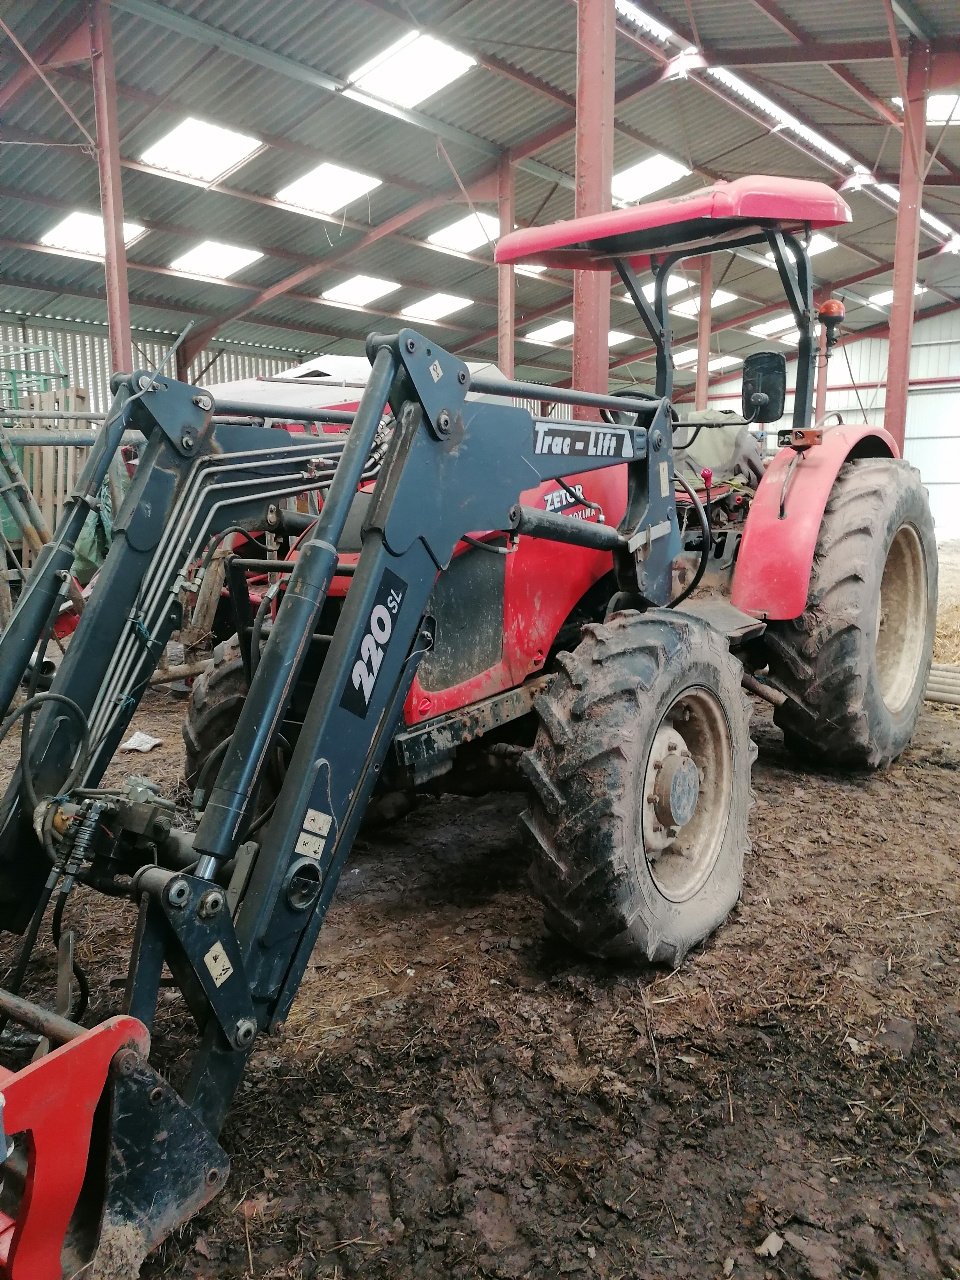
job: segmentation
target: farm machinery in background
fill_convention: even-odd
[[[142,1257],[221,1189],[230,1165],[219,1133],[258,1037],[282,1030],[360,823],[385,791],[468,782],[481,756],[516,758],[529,785],[534,878],[551,928],[590,954],[674,964],[721,923],[741,894],[753,755],[744,683],[772,700],[791,747],[817,760],[863,768],[886,765],[910,740],[929,663],[936,594],[936,553],[924,490],[887,435],[871,428],[810,429],[815,320],[804,235],[850,217],[839,196],[822,184],[752,177],[695,194],[505,236],[496,257],[619,272],[657,346],[657,381],[651,392],[618,397],[519,383],[477,372],[413,329],[367,339],[369,370],[356,411],[311,407],[276,416],[349,428],[321,436],[249,425],[265,408],[147,372],[115,376],[115,402],[53,541],[29,578],[0,647],[0,705],[7,705],[55,621],[86,510],[127,428],[147,439],[107,557],[50,691],[29,693],[1,729],[20,734],[21,757],[0,809],[0,926],[20,939],[0,997],[0,1019],[43,1038],[46,1053],[2,1073],[4,1175],[0,1209],[0,1278],[27,1280],[135,1275]],[[680,258],[750,245],[770,247],[800,332],[797,388],[788,443],[748,491],[730,598],[692,594],[718,540],[704,501],[678,468],[666,282]],[[180,616],[184,574],[236,529],[280,534],[282,554],[230,555],[226,567],[238,637],[228,703],[224,661],[196,686],[192,719],[197,827],[177,826],[174,801],[146,778],[101,782]],[[105,1020],[84,1027],[80,1004],[47,1010],[20,990],[50,909],[63,991],[70,992],[66,918],[73,892],[132,899],[139,911],[123,996]],[[150,1061],[150,1039],[161,983],[172,980],[197,1031],[188,1066],[173,1084]],[[745,364],[744,421],[775,422],[784,408],[784,361],[768,356]],[[685,500],[688,550],[699,551],[698,571],[680,587],[675,566],[684,553],[676,489]],[[318,494],[318,512],[285,511],[283,499]],[[268,575],[270,584],[253,610],[248,575]],[[638,284],[641,267],[655,274],[652,306]]]

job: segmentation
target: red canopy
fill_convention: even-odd
[[[771,176],[748,176],[729,182],[721,182],[688,195],[668,198],[573,220],[515,230],[499,240],[495,254],[497,263],[528,262],[559,268],[609,270],[614,257],[626,258],[636,266],[647,266],[650,254],[689,246],[692,253],[755,227],[820,228],[851,222],[852,216],[848,204],[827,183]]]

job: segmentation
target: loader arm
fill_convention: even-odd
[[[33,936],[46,899],[73,881],[134,899],[140,914],[129,965],[124,1013],[151,1028],[164,966],[172,973],[199,1032],[183,1100],[158,1083],[144,1061],[123,1076],[145,1083],[124,1106],[113,1105],[106,1145],[108,1170],[127,1165],[117,1154],[161,1142],[149,1111],[153,1095],[164,1100],[163,1132],[189,1135],[177,1144],[185,1196],[178,1220],[175,1184],[159,1218],[149,1193],[170,1185],[164,1169],[139,1166],[135,1186],[105,1178],[104,1231],[149,1221],[139,1238],[144,1252],[201,1203],[199,1187],[223,1177],[215,1140],[259,1032],[278,1029],[293,1000],[398,723],[417,664],[433,643],[428,598],[463,534],[487,529],[576,542],[610,551],[620,587],[642,604],[667,604],[679,541],[674,500],[671,416],[667,400],[634,402],[635,424],[617,427],[573,418],[539,418],[506,400],[528,394],[523,384],[495,383],[481,389],[502,402],[471,399],[467,365],[410,330],[368,340],[372,373],[348,435],[328,448],[339,451],[334,472],[323,476],[323,442],[261,430],[218,424],[207,392],[163,380],[164,424],[129,384],[116,414],[144,425],[151,438],[100,581],[26,742],[26,757],[5,798],[0,833],[0,923]],[[170,831],[170,804],[140,779],[117,791],[96,788],[179,615],[176,602],[182,573],[215,534],[238,522],[254,528],[279,495],[326,487],[322,513],[296,562],[196,833]],[[338,562],[337,546],[388,399],[397,424],[376,484],[354,573],[268,824],[250,839],[249,819]],[[628,475],[627,515],[620,530],[518,506],[520,494],[544,480],[625,464]],[[624,406],[623,400],[540,387],[540,398],[592,408]],[[25,781],[40,801],[32,813],[24,806]],[[114,1071],[104,1090],[115,1100],[120,1083]],[[0,991],[0,1016],[11,1005]],[[78,709],[65,715],[64,697]]]

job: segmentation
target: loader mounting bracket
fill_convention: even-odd
[[[196,1023],[202,1029],[212,1013],[232,1048],[245,1051],[251,1047],[257,1027],[248,978],[223,889],[188,874],[151,866],[143,869],[134,879],[133,894],[141,903],[141,919],[131,972],[136,975],[130,989],[130,1009],[149,1026],[154,1009],[143,1001],[156,997],[158,976],[164,959],[177,979]]]
[[[209,421],[212,400],[207,401],[191,386],[152,373],[138,372],[131,375],[131,384],[141,395],[139,405],[133,405],[136,423],[147,435],[153,426],[160,430],[180,456],[189,457],[196,452],[202,431]]]

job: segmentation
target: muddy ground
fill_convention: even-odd
[[[960,983],[957,780],[960,764],[960,715],[927,705],[912,747],[887,774],[860,779],[797,770],[761,703],[756,705],[753,840],[742,903],[719,932],[675,973],[591,963],[547,936],[527,884],[517,795],[426,801],[384,836],[358,843],[283,1038],[261,1042],[223,1136],[234,1167],[222,1196],[143,1267],[142,1279],[295,1280],[602,1277],[608,1280],[704,1277],[960,1277]],[[78,898],[70,910],[102,1009],[114,1000],[127,953],[115,907]],[[176,784],[180,768],[179,721],[184,704],[154,692],[136,721],[165,745],[128,766]],[[161,1030],[182,1022],[172,996],[161,1012]]]
[[[753,842],[742,904],[721,931],[674,974],[586,962],[544,934],[537,905],[527,890],[516,797],[427,802],[383,839],[363,841],[352,859],[283,1039],[261,1044],[224,1135],[234,1169],[223,1196],[143,1269],[143,1277],[276,1278],[618,1277],[960,1277],[960,1017],[956,806],[960,717],[929,708],[912,748],[888,774],[863,781],[797,771],[765,715],[758,713]],[[157,707],[145,722],[172,738],[176,709]],[[755,1252],[774,1231],[783,1243],[773,1258]]]

